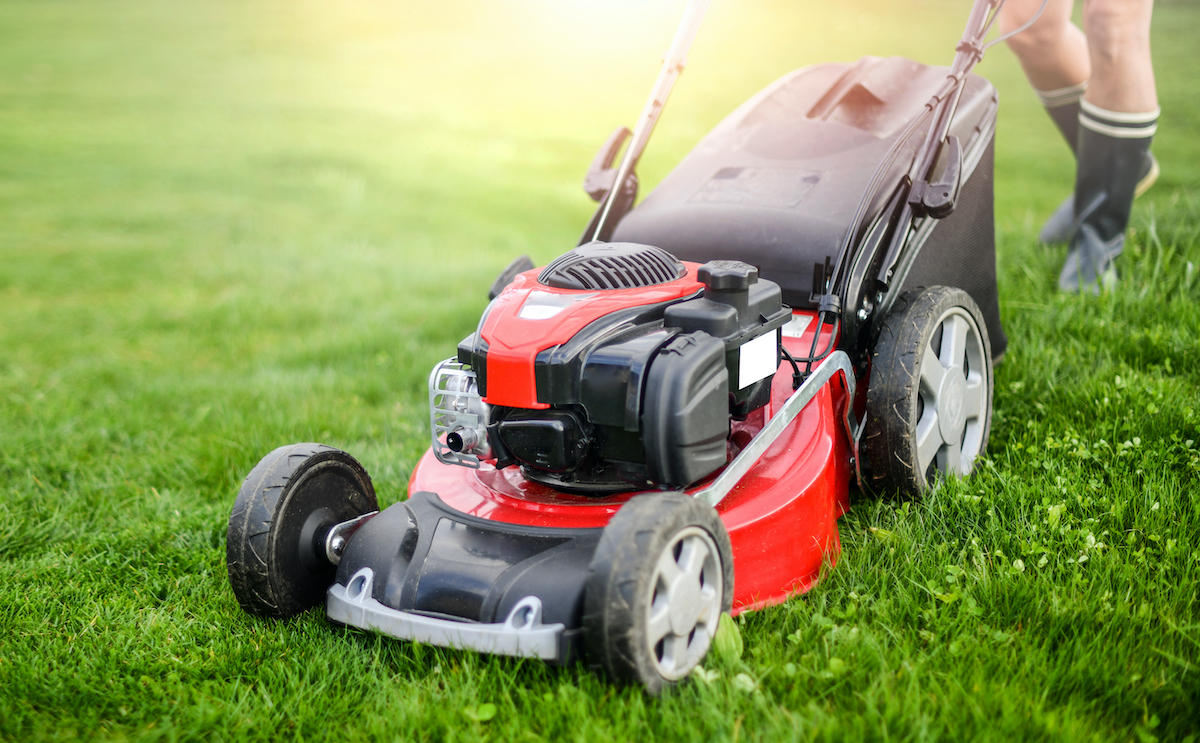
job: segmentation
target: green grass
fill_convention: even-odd
[[[1031,235],[1071,184],[1070,159],[1006,49],[996,48],[980,68],[1002,91],[996,182],[1002,313],[1012,344],[998,375],[990,455],[976,476],[906,506],[859,497],[841,525],[843,556],[809,595],[741,619],[746,654],[709,662],[713,675],[657,700],[605,684],[586,671],[423,647],[329,627],[318,611],[288,622],[255,621],[237,609],[223,568],[226,519],[239,483],[259,457],[279,444],[314,439],[350,450],[369,468],[386,503],[397,501],[426,442],[425,375],[474,326],[492,277],[522,251],[543,263],[572,245],[590,210],[578,182],[599,141],[639,111],[680,4],[585,0],[426,3],[235,0],[173,2],[6,0],[0,21],[0,738],[9,739],[680,739],[1185,739],[1200,728],[1200,443],[1200,65],[1192,48],[1200,33],[1200,6],[1160,2],[1153,35],[1163,116],[1156,147],[1164,177],[1138,204],[1118,290],[1099,298],[1058,295],[1053,286],[1063,250],[1040,247]],[[748,2],[716,3],[642,168],[651,185],[734,105],[783,72],[812,62],[896,53],[945,64],[967,13],[965,2]]]

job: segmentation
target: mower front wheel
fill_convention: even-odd
[[[366,470],[348,453],[320,444],[306,443],[280,447],[262,458],[243,483],[230,516],[227,535],[227,564],[231,587],[242,609],[253,615],[282,619],[302,612],[322,602],[327,589],[335,581],[336,567],[326,556],[324,540],[332,526],[378,509],[375,491]]]
[[[641,684],[652,696],[685,678],[704,659],[717,630],[721,613],[730,611],[733,593],[733,566],[729,536],[716,510],[690,497],[667,493],[639,496],[625,503],[605,528],[590,567],[585,591],[584,644],[590,665],[615,681]]]
[[[993,372],[990,342],[981,312],[970,296],[961,289],[938,286],[909,291],[900,297],[884,320],[872,356],[863,449],[868,472],[867,478],[873,489],[914,497],[936,486],[944,476],[969,476],[976,460],[986,449],[992,414]]]

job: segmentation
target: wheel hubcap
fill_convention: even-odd
[[[915,440],[918,472],[948,475],[967,475],[982,447],[987,408],[987,376],[991,371],[987,364],[981,336],[974,319],[961,307],[953,307],[941,316],[930,341],[923,350],[919,368],[919,393],[924,409],[917,423]]]
[[[690,632],[696,625],[704,608],[702,596],[702,588],[698,579],[700,573],[685,573],[678,576],[668,589],[668,594],[672,599],[668,606],[669,617],[672,633],[677,636],[683,636]]]
[[[656,563],[651,582],[653,592],[648,610],[646,638],[650,655],[659,673],[668,680],[677,680],[687,675],[699,662],[707,651],[718,624],[723,594],[723,579],[718,550],[710,535],[701,528],[692,526],[679,531],[669,541]]]
[[[940,431],[945,442],[953,442],[961,439],[965,422],[965,412],[964,402],[966,387],[966,379],[961,368],[954,367],[945,374],[943,383],[939,392],[938,418]]]

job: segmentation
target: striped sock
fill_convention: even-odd
[[[1146,112],[1134,113],[1109,111],[1083,100],[1080,104],[1080,112],[1078,116],[1079,125],[1092,131],[1119,139],[1140,139],[1153,137],[1157,129],[1157,122],[1161,109]]]
[[[1085,80],[1079,84],[1046,91],[1034,89],[1036,95],[1066,140],[1073,153],[1076,149],[1078,137],[1078,119],[1080,111],[1080,103],[1089,82]]]

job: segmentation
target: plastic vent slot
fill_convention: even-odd
[[[631,243],[601,243],[581,246],[557,258],[544,269],[538,279],[540,284],[561,289],[594,291],[638,288],[671,282],[686,275],[686,269],[682,263],[668,252],[656,247]]]

